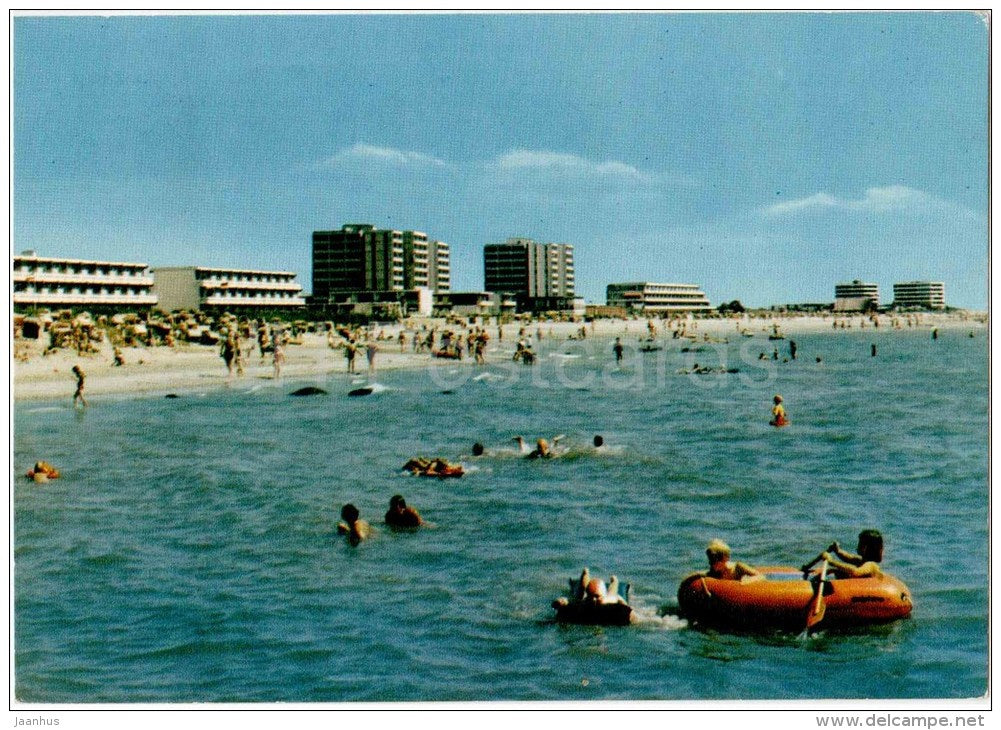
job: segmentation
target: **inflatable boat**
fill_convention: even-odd
[[[687,576],[678,588],[678,602],[681,615],[692,623],[722,628],[744,629],[773,628],[796,631],[805,630],[807,623],[807,613],[815,606],[816,582],[808,578],[798,569],[791,567],[765,567],[758,570],[764,575],[764,579],[739,581],[717,579],[698,574]],[[884,623],[908,617],[912,607],[910,590],[902,581],[890,575],[883,574],[877,577],[834,579],[829,578],[823,584],[823,618],[812,628],[816,629]]]

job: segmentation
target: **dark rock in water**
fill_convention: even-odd
[[[306,396],[326,394],[328,392],[319,387],[308,386],[299,389],[290,393],[291,396]]]
[[[350,396],[366,396],[372,394],[374,388],[368,387],[363,387],[352,390],[347,394]]]
[[[173,393],[168,393],[170,394],[166,394],[165,398],[171,399],[175,399],[179,397],[177,394]]]
[[[454,394],[455,391],[453,390],[444,390],[440,392],[442,393],[441,394],[449,395]]]

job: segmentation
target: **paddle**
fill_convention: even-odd
[[[826,608],[823,597],[827,571],[828,567],[828,561],[824,560],[817,580],[814,594],[807,607],[806,620],[806,624],[805,629],[808,631],[823,620],[825,614]]]

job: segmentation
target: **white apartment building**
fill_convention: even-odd
[[[199,310],[209,308],[233,309],[254,308],[290,308],[305,306],[301,285],[295,279],[296,273],[283,271],[265,271],[200,267],[159,267],[153,270],[154,288],[161,309],[168,312],[184,309],[189,310]]]
[[[48,257],[37,256],[34,251],[27,251],[13,258],[12,268],[13,302],[15,308],[70,308],[95,309],[111,307],[121,309],[148,309],[157,305],[157,298],[153,290],[154,282],[147,264]]]
[[[835,284],[835,298],[833,308],[834,312],[861,311],[870,306],[879,307],[879,289],[877,284],[863,282],[859,280],[854,280],[850,283]]]
[[[637,313],[659,315],[674,313],[705,312],[711,310],[711,305],[705,293],[695,284],[635,282],[609,284],[606,289],[607,306],[624,308]]]
[[[893,288],[894,296],[893,305],[897,307],[918,307],[926,309],[945,309],[944,282],[913,281],[912,282],[894,283]]]

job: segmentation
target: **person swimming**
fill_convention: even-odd
[[[389,508],[385,515],[384,520],[387,525],[398,528],[415,528],[424,524],[423,520],[416,509],[407,505],[402,495],[395,495],[390,499]]]
[[[360,519],[360,514],[358,509],[351,503],[343,505],[341,512],[341,517],[344,522],[339,523],[337,527],[339,533],[346,535],[350,544],[356,545],[361,541],[371,536],[372,532],[371,526],[365,521]]]
[[[482,443],[477,442],[472,445],[472,452],[473,456],[481,456],[485,453],[485,449]]]
[[[601,449],[604,445],[604,438],[600,435],[595,435],[593,439],[593,445],[595,449]]]

